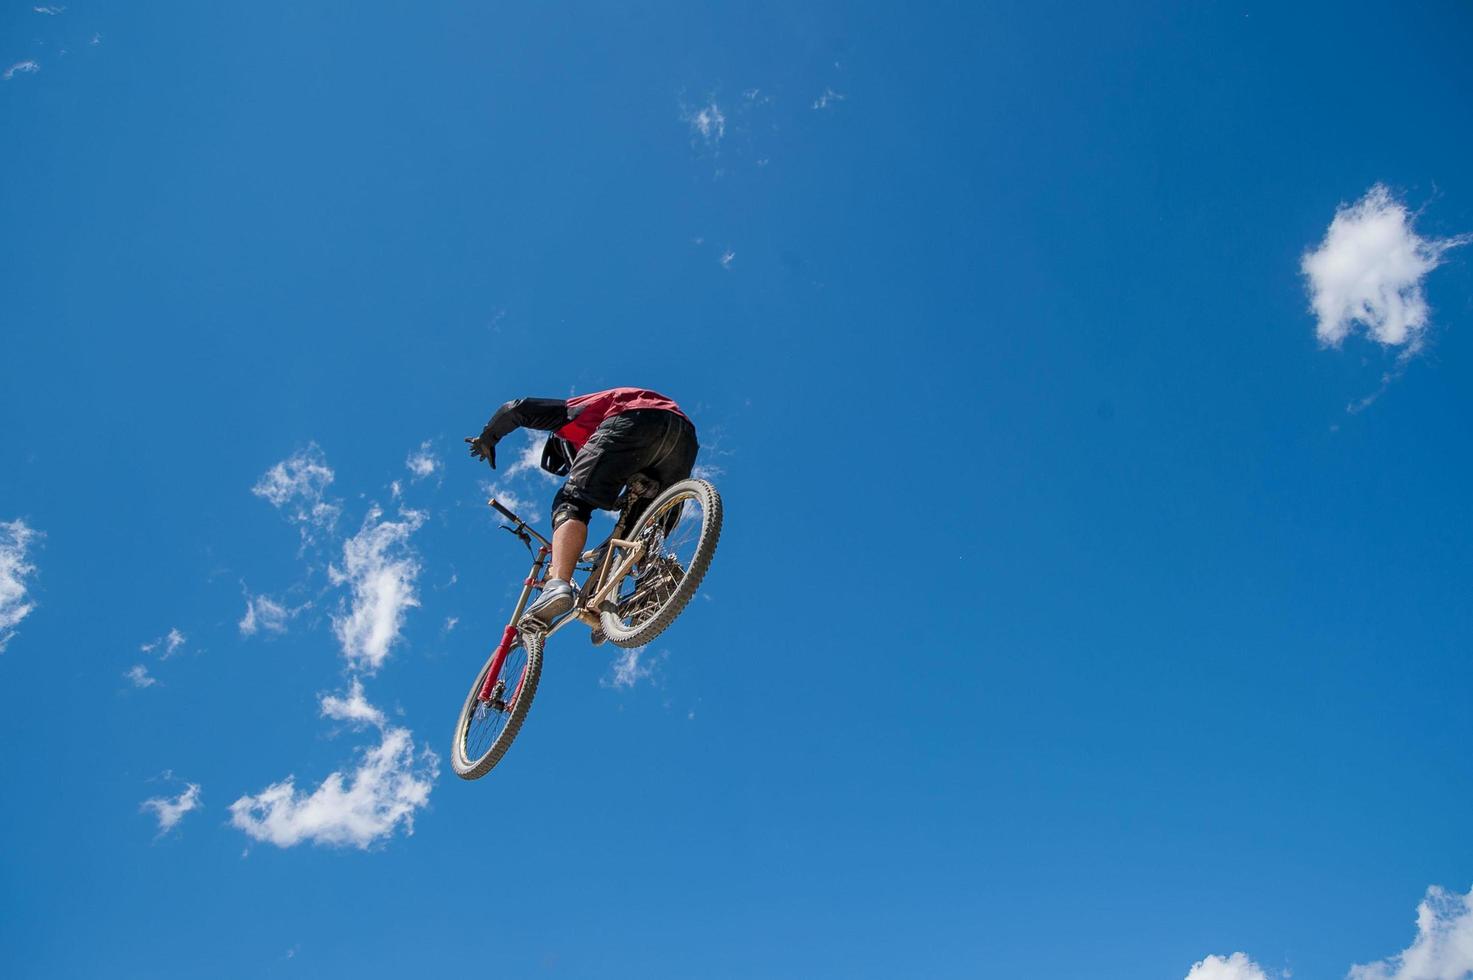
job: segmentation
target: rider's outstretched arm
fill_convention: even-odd
[[[523,427],[555,431],[572,419],[567,401],[558,399],[523,398],[507,402],[498,409],[477,437],[466,437],[465,442],[469,444],[471,456],[486,461],[495,469],[495,445],[506,435],[517,428]]]
[[[483,431],[483,437],[498,441],[516,428],[523,427],[549,431],[554,431],[571,421],[567,400],[526,397],[507,402],[498,408]]]

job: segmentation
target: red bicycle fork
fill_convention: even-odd
[[[492,691],[500,676],[502,668],[509,653],[516,640],[518,631],[516,625],[507,625],[504,629],[503,635],[494,653],[490,669],[479,695],[479,701],[488,702],[492,699]]]
[[[530,573],[524,581],[524,586],[511,621],[504,629],[500,642],[493,655],[491,666],[477,698],[482,702],[490,704],[493,700],[493,692],[500,678],[506,660],[518,637],[518,623],[531,592],[544,570],[543,566],[550,552],[549,547],[544,544],[537,553]],[[516,703],[525,675],[524,670],[510,698],[505,700],[502,710],[506,710]]]

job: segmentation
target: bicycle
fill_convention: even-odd
[[[606,640],[622,647],[643,647],[670,626],[696,592],[714,555],[722,524],[722,501],[714,485],[699,479],[681,480],[661,492],[648,478],[635,476],[620,501],[620,514],[607,541],[582,555],[576,570],[587,573],[572,610],[548,626],[521,622],[532,593],[546,587],[551,542],[494,498],[487,503],[511,523],[500,525],[518,538],[533,555],[533,563],[500,641],[478,673],[457,721],[451,757],[454,772],[466,780],[481,778],[499,763],[518,733],[535,698],[546,639],[576,621],[589,626],[595,646]],[[631,515],[639,515],[627,537],[624,532]]]

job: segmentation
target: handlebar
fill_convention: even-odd
[[[552,544],[539,533],[528,525],[512,511],[493,498],[488,501],[489,505],[514,524],[512,530],[520,535],[524,532],[534,537],[543,545],[550,548]]]

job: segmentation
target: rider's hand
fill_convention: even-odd
[[[469,453],[474,458],[485,460],[494,470],[496,466],[495,449],[496,440],[483,431],[481,435],[473,438],[468,437],[464,440],[469,446]]]

